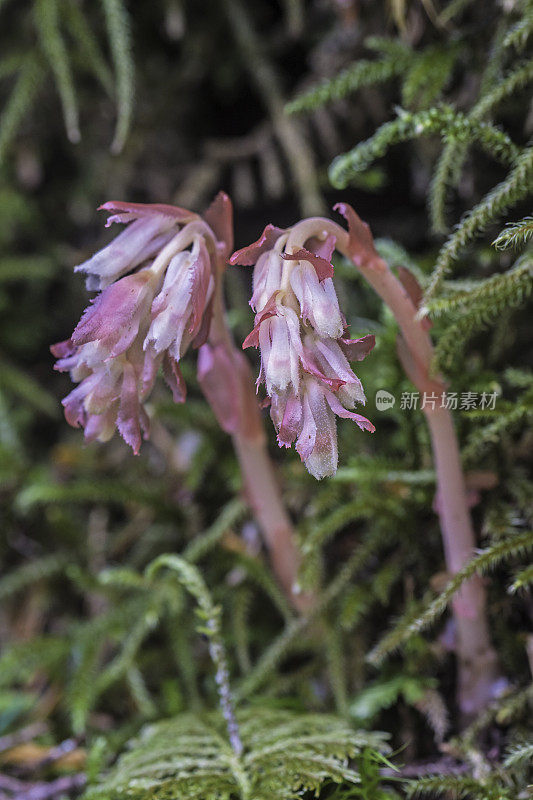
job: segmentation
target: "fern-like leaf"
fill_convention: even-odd
[[[516,744],[509,748],[504,763],[504,767],[508,769],[523,764],[529,767],[533,762],[533,742],[527,743]]]
[[[447,190],[449,186],[458,184],[462,172],[462,168],[468,151],[468,143],[452,141],[446,144],[438,161],[430,187],[429,200],[429,206],[432,229],[435,233],[446,233],[448,229],[446,218],[445,207]],[[490,116],[495,109],[504,101],[523,88],[533,80],[533,58],[514,68],[506,77],[496,80],[489,78],[490,70],[486,71],[483,83],[487,85],[487,90],[482,93],[480,98],[468,114],[469,120],[480,121]]]
[[[147,800],[229,800],[234,797],[243,800],[298,800],[306,790],[318,793],[325,781],[343,782],[357,784],[360,780],[358,773],[347,765],[347,759],[356,757],[367,747],[376,752],[385,750],[384,735],[354,731],[344,722],[332,716],[316,714],[303,714],[254,706],[239,712],[238,719],[244,746],[242,755],[237,757],[226,738],[223,717],[217,712],[200,715],[186,714],[148,726],[128,749],[108,775],[85,795],[85,800]]]
[[[513,594],[526,589],[530,589],[533,583],[533,565],[529,565],[524,569],[520,571],[516,574],[512,584],[509,588],[509,592]]]

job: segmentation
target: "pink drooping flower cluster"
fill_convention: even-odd
[[[216,256],[221,245],[208,221],[215,227],[224,213],[226,197],[221,194],[204,218],[175,206],[109,202],[100,207],[112,213],[106,224],[121,223],[127,226],[113,241],[76,269],[87,274],[88,289],[100,291],[84,313],[70,339],[52,346],[52,353],[58,358],[56,369],[68,372],[78,385],[63,401],[66,419],[71,425],[84,427],[86,440],[107,441],[117,428],[126,442],[138,453],[142,436],[148,437],[149,421],[143,405],[151,392],[160,366],[177,403],[185,400],[185,386],[178,363],[189,346],[200,346],[206,339],[211,318],[211,305],[216,279]]]
[[[374,336],[368,335],[358,339],[348,339],[346,323],[340,309],[333,281],[333,267],[331,261],[336,239],[324,226],[324,220],[306,220],[287,230],[268,225],[257,242],[234,253],[229,263],[254,266],[251,306],[256,313],[254,327],[242,347],[260,347],[261,367],[258,383],[264,382],[270,402],[270,412],[280,446],[290,447],[293,443],[310,473],[319,479],[335,473],[338,463],[336,416],[351,419],[362,429],[373,432],[375,428],[370,421],[352,410],[356,403],[365,403],[365,397],[361,383],[351,368],[349,361],[362,360],[374,346]]]

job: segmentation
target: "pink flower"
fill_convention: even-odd
[[[93,290],[104,288],[121,276],[153,257],[172,239],[179,225],[195,219],[195,215],[185,209],[161,204],[139,204],[110,201],[101,206],[99,210],[117,211],[107,219],[106,228],[114,222],[123,223],[129,225],[109,245],[98,252],[90,259],[75,268],[76,272],[80,271],[89,274],[88,289]]]
[[[157,353],[167,350],[177,362],[191,342],[200,332],[203,318],[214,290],[214,280],[209,256],[204,240],[197,236],[191,251],[180,252],[172,258],[166,272],[162,287],[151,307],[152,314],[150,327],[145,340],[145,347],[151,347]]]
[[[335,416],[351,419],[363,430],[374,431],[374,426],[364,417],[352,411],[356,403],[365,403],[365,396],[361,383],[350,366],[349,360],[362,360],[374,346],[374,337],[370,335],[357,339],[346,339],[346,323],[340,310],[333,280],[331,258],[335,245],[335,237],[325,230],[321,221],[308,220],[285,231],[268,225],[258,241],[234,254],[229,261],[234,264],[254,265],[252,307],[256,312],[254,327],[242,347],[258,346],[261,353],[261,368],[257,384],[264,382],[271,406],[271,417],[277,432],[279,445],[289,447],[294,443],[309,472],[319,479],[335,473],[338,459]]]
[[[229,198],[219,196],[206,215],[224,238],[220,241],[211,227],[197,215],[178,207],[110,202],[101,207],[115,212],[106,223],[119,222],[129,226],[112,242],[76,269],[88,273],[91,285],[100,288],[101,292],[84,312],[70,339],[50,348],[57,358],[56,369],[70,372],[71,379],[79,385],[63,400],[66,419],[71,425],[84,427],[86,440],[108,441],[116,428],[135,453],[139,452],[142,437],[149,435],[149,420],[144,405],[152,390],[160,367],[176,402],[184,402],[186,390],[178,363],[190,344],[197,347],[206,339],[211,319],[211,300],[215,283],[215,266],[210,254],[225,253],[231,246]]]

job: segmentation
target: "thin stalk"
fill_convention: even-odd
[[[238,376],[238,386],[240,415],[237,427],[231,434],[233,443],[240,465],[246,498],[260,527],[269,552],[273,570],[281,586],[296,609],[303,611],[310,606],[311,596],[298,590],[297,577],[300,564],[300,555],[296,545],[294,529],[285,508],[281,493],[267,449],[267,443],[258,403],[255,394],[252,374],[247,362],[241,351],[237,349],[227,325],[222,293],[222,281],[219,279],[214,302],[213,315],[208,341],[214,348],[222,346],[234,367],[234,374]],[[215,363],[214,369],[221,371],[217,379],[222,386],[227,382],[228,376],[224,369]],[[208,402],[213,405],[209,393],[204,391]]]
[[[423,320],[418,319],[416,307],[401,283],[388,266],[376,253],[363,248],[354,255],[348,233],[330,220],[314,219],[301,224],[313,229],[335,234],[337,249],[354,263],[361,273],[391,310],[397,320],[401,333],[398,345],[400,359],[408,376],[421,394],[436,394],[437,400],[433,405],[427,402],[423,410],[429,427],[437,481],[437,510],[440,522],[446,566],[451,575],[458,573],[473,557],[477,545],[469,511],[457,437],[450,410],[437,407],[446,386],[441,376],[432,376],[431,371],[434,349]],[[490,640],[485,589],[480,576],[475,576],[464,583],[452,605],[453,616],[456,624],[456,645],[458,690],[457,697],[460,709],[465,719],[483,709],[493,697],[498,671],[497,657]]]

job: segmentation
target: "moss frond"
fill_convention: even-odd
[[[476,574],[482,574],[500,564],[525,553],[533,548],[533,531],[526,531],[506,538],[481,551],[461,570],[449,581],[445,589],[425,607],[422,613],[418,613],[413,617],[411,613],[401,619],[370,652],[368,659],[372,664],[379,664],[391,653],[401,647],[414,635],[424,630],[435,622],[444,611],[453,597],[460,588],[464,582]]]
[[[2,112],[0,119],[0,165],[4,162],[8,148],[15,137],[32,104],[42,80],[42,66],[34,55],[30,55],[25,58],[18,74],[17,80],[6,105]]]
[[[122,151],[130,128],[133,110],[134,90],[134,64],[130,31],[130,19],[125,6],[122,0],[101,0],[104,11],[110,47],[114,65],[116,84],[116,93],[118,113],[114,137],[111,147],[112,152],[117,154]]]
[[[49,62],[61,100],[67,136],[72,143],[80,142],[79,115],[78,106],[69,56],[60,28],[60,21],[59,6],[57,0],[36,0],[35,7],[35,21],[43,50]]]
[[[533,217],[528,216],[519,222],[515,223],[508,223],[493,242],[493,246],[500,250],[511,248],[517,248],[525,245],[533,236]]]
[[[423,301],[424,308],[434,298],[441,287],[443,279],[451,269],[453,263],[458,257],[461,251],[491,224],[511,207],[528,195],[531,191],[531,182],[533,174],[533,147],[529,146],[520,154],[508,176],[485,196],[464,218],[442,248],[437,259],[436,265]]]
[[[476,142],[491,155],[507,164],[516,162],[521,151],[504,132],[485,122],[473,120],[447,105],[416,113],[401,110],[397,120],[383,124],[372,137],[347,153],[337,157],[330,166],[329,175],[332,185],[338,188],[345,188],[356,173],[366,170],[375,160],[383,156],[391,146],[427,135],[440,135],[444,141],[452,140],[456,142]]]

